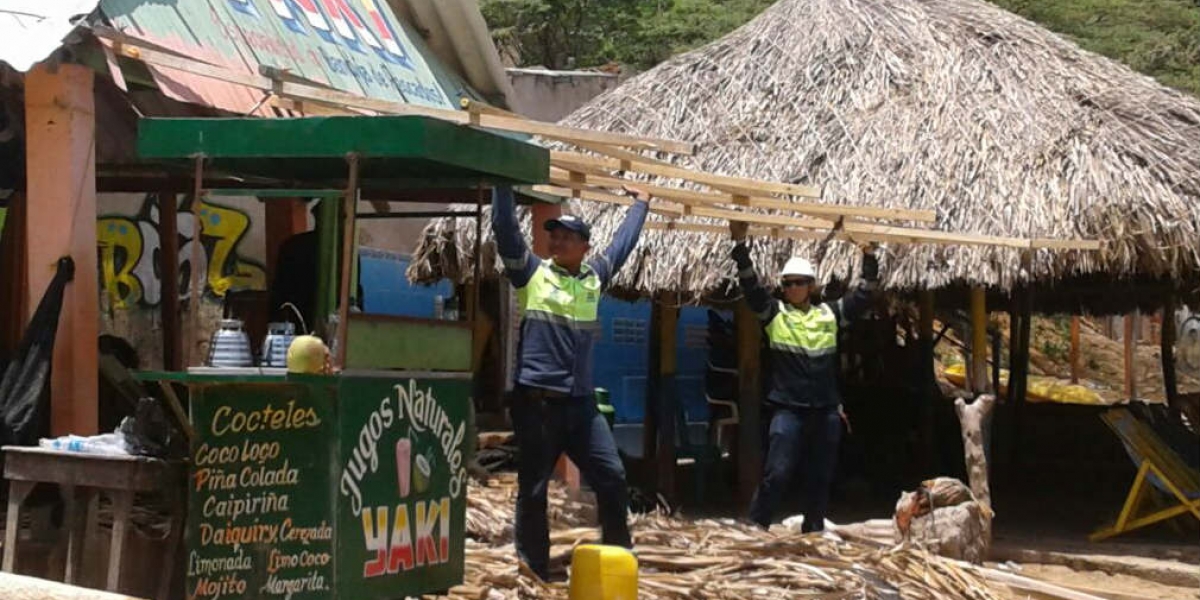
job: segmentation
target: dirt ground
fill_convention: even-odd
[[[1170,586],[1128,575],[1106,573],[1098,571],[1077,571],[1067,566],[1051,565],[1025,564],[1020,566],[1019,574],[1083,592],[1115,600],[1138,600],[1142,599],[1169,600],[1200,600],[1200,588]],[[1197,569],[1200,579],[1200,565]]]

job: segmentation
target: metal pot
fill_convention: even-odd
[[[295,325],[290,322],[268,323],[267,334],[262,345],[261,359],[260,363],[262,367],[281,368],[287,368],[287,352],[295,336]]]
[[[253,366],[253,356],[248,336],[243,329],[243,321],[236,319],[223,319],[218,330],[214,332],[210,342],[208,361],[209,366],[215,367],[242,368]]]

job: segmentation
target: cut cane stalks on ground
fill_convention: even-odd
[[[690,520],[654,513],[630,517],[639,567],[639,598],[648,600],[671,599],[716,599],[727,600],[797,598],[1008,599],[1007,590],[988,583],[982,575],[961,563],[935,556],[916,548],[834,540],[815,535],[804,535],[778,527],[769,532],[732,520]],[[567,584],[542,582],[519,567],[513,544],[513,510],[516,492],[515,476],[505,473],[483,485],[473,482],[468,494],[466,569],[465,582],[440,598],[504,600],[515,599],[566,599]],[[554,575],[563,576],[575,545],[600,541],[590,506],[570,500],[562,487],[551,487],[549,502],[551,529],[551,570]]]

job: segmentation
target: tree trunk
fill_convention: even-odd
[[[969,405],[961,398],[955,401],[956,412],[960,421],[970,488],[976,500],[984,508],[986,546],[990,546],[991,536],[991,519],[993,514],[988,476],[988,466],[984,443],[985,429],[990,421],[989,417],[994,406],[995,396],[986,394],[980,396]]]

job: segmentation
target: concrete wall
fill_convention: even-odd
[[[508,69],[507,72],[514,91],[511,103],[515,111],[533,119],[548,122],[558,121],[596,97],[616,87],[621,82],[617,75],[600,72],[580,71],[550,71],[539,69]]]

